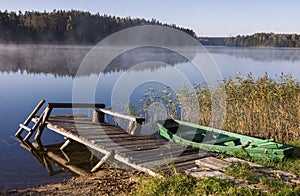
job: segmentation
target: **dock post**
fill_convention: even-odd
[[[104,113],[99,110],[95,109],[93,111],[92,121],[95,123],[103,123],[104,121]]]
[[[136,121],[130,121],[128,127],[128,132],[132,135],[140,135],[141,130],[142,126],[143,120],[136,119]]]

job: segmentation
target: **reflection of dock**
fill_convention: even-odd
[[[104,104],[75,104],[49,103],[42,114],[38,116],[36,114],[45,102],[42,100],[25,122],[21,124],[16,136],[22,140],[24,146],[28,145],[28,141],[36,131],[35,139],[37,143],[41,143],[40,139],[45,127],[65,137],[67,141],[62,145],[51,146],[51,150],[41,152],[37,150],[38,146],[32,145],[27,146],[28,148],[47,169],[53,173],[48,164],[44,164],[44,159],[49,160],[49,158],[55,162],[61,164],[62,168],[67,168],[74,173],[81,175],[88,172],[71,165],[72,159],[65,152],[76,152],[76,149],[70,151],[72,141],[75,141],[88,147],[90,151],[100,159],[96,164],[92,163],[93,166],[88,171],[96,171],[105,162],[111,162],[141,171],[154,176],[159,174],[155,171],[169,171],[171,162],[178,171],[184,171],[195,167],[195,160],[208,156],[208,154],[198,149],[192,148],[187,148],[179,144],[170,143],[160,139],[138,135],[139,131],[144,120],[143,118],[125,115],[104,109]],[[93,118],[83,115],[75,115],[71,114],[63,115],[50,115],[52,110],[56,108],[93,108]],[[109,124],[105,120],[105,115],[109,115],[118,118],[129,121],[128,130],[124,130],[119,127]],[[89,152],[81,154],[80,161],[89,161],[91,157]],[[35,123],[31,128],[29,127],[30,121]],[[24,129],[29,133],[24,136]],[[40,148],[50,149],[50,146]]]
[[[71,142],[67,149],[61,151],[59,148],[62,144],[55,144],[46,146],[42,146],[38,142],[34,142],[24,141],[20,140],[20,145],[27,150],[32,153],[33,156],[37,159],[39,163],[47,169],[50,176],[62,173],[62,172],[66,172],[73,176],[85,175],[89,174],[93,166],[98,159],[84,146],[76,142]],[[60,169],[55,169],[58,167]]]

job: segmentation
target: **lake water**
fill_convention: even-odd
[[[91,48],[90,46],[77,46],[15,45],[0,45],[0,157],[1,161],[0,168],[0,189],[19,188],[60,181],[71,176],[66,173],[50,176],[48,172],[30,153],[20,146],[14,135],[20,123],[24,121],[34,107],[42,98],[50,102],[71,102],[74,78],[78,67],[84,57]],[[137,102],[151,85],[161,89],[163,84],[147,78],[155,77],[164,78],[176,82],[177,78],[171,74],[174,70],[180,70],[190,82],[200,82],[204,80],[186,60],[171,53],[157,49],[147,49],[132,51],[120,56],[107,67],[102,75],[96,90],[95,97],[97,102],[103,102],[110,107],[112,97],[117,95],[112,93],[117,83],[130,84],[131,80],[146,81],[131,92],[130,101]],[[218,67],[223,77],[230,77],[240,73],[244,75],[251,72],[255,77],[263,76],[266,72],[274,79],[282,74],[291,74],[298,82],[300,78],[300,50],[292,49],[265,49],[222,47],[206,47]],[[49,144],[63,142],[62,137],[47,132],[42,138]],[[158,63],[153,66],[142,65],[136,68],[130,67],[143,61],[163,61],[163,65]],[[86,75],[80,77],[99,77],[92,70]]]

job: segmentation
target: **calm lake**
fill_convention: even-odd
[[[92,46],[66,46],[44,45],[0,45],[0,157],[1,161],[0,168],[0,189],[22,188],[47,183],[60,181],[71,176],[69,173],[59,172],[55,175],[50,176],[46,168],[30,153],[20,146],[19,142],[14,136],[19,124],[24,121],[38,102],[42,99],[52,102],[72,102],[73,83],[78,67]],[[96,102],[102,102],[110,106],[112,90],[121,77],[126,78],[129,84],[131,80],[139,78],[139,81],[150,76],[159,76],[175,80],[173,75],[169,74],[172,70],[180,70],[193,83],[203,81],[203,77],[194,71],[189,62],[171,52],[153,48],[145,48],[141,51],[136,50],[117,57],[103,72],[95,94]],[[206,47],[218,67],[222,76],[228,78],[239,73],[245,75],[251,72],[256,78],[262,76],[267,72],[271,77],[276,79],[282,74],[291,74],[295,80],[300,81],[300,50],[292,49],[265,49],[222,47]],[[161,85],[149,81],[135,89],[131,98],[133,102],[137,102],[149,87]],[[46,131],[42,139],[49,144],[62,142],[64,138]],[[155,60],[165,62],[152,67],[142,66],[132,70],[132,66],[138,63]],[[85,77],[98,74],[89,69],[86,74],[80,77]]]

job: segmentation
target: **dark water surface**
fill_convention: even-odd
[[[21,147],[19,143],[14,136],[19,124],[25,120],[39,100],[44,99],[50,102],[71,102],[74,77],[78,67],[84,57],[91,48],[90,46],[65,46],[31,45],[0,45],[0,159],[0,189],[22,188],[47,183],[60,181],[71,176],[66,173],[60,173],[56,175],[50,176],[48,172],[28,151]],[[256,77],[262,76],[267,72],[271,77],[275,78],[282,73],[285,74],[291,74],[298,82],[300,78],[300,50],[288,49],[264,49],[217,47],[206,47],[218,66],[223,77],[228,77],[233,76],[238,73],[247,74],[250,72]],[[180,71],[192,82],[199,82],[203,81],[203,77],[196,72],[190,64],[186,60],[171,53],[157,49],[146,49],[141,53],[134,51],[131,53],[136,55],[138,59],[130,59],[130,53],[119,57],[105,71],[98,87],[95,95],[97,102],[103,102],[109,106],[111,98],[112,89],[120,77],[135,78],[142,78],[151,75],[160,75],[169,77],[171,81],[173,76],[169,74],[171,70],[175,68]],[[150,67],[140,67],[136,69],[128,69],[133,65],[148,60],[154,60],[163,62],[167,65],[161,65]],[[50,133],[43,134],[43,140],[49,144],[61,142],[64,141],[60,136]],[[133,101],[138,101],[145,91],[150,85],[148,81],[144,86],[139,86],[134,92]],[[92,71],[88,74],[98,74]]]

